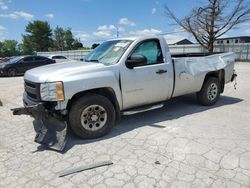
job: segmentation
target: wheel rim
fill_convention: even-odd
[[[210,101],[212,101],[217,97],[218,91],[218,86],[214,83],[213,83],[209,85],[207,93],[207,96]]]
[[[105,109],[102,106],[98,105],[91,105],[84,109],[81,115],[81,123],[84,128],[89,131],[97,131],[101,129],[105,124],[107,121],[107,113]]]
[[[11,70],[13,69],[9,70],[9,76],[13,76],[11,77],[15,76],[15,70]]]

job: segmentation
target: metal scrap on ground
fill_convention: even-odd
[[[111,161],[104,161],[106,162],[101,162],[93,164],[80,167],[69,169],[67,169],[63,171],[59,172],[59,177],[63,177],[71,174],[76,173],[83,171],[92,169],[104,166],[108,166],[113,164],[113,162]]]

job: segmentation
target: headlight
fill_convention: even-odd
[[[40,94],[42,101],[62,101],[64,100],[64,96],[63,83],[61,82],[55,82],[51,83],[42,83],[40,86]]]
[[[0,63],[0,68],[2,68],[2,70],[5,66],[6,65],[1,65]]]

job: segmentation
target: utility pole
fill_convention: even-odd
[[[116,30],[116,37],[119,38],[119,27],[115,26]]]

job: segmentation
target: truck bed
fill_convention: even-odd
[[[213,52],[215,53],[210,54],[212,53],[178,53],[170,55],[172,56],[172,58],[190,57],[204,57],[212,55],[216,55],[224,53],[225,52]]]
[[[172,55],[174,70],[175,68],[175,84],[174,91],[172,97],[174,97],[186,94],[193,92],[198,92],[201,88],[205,77],[207,73],[215,71],[224,70],[225,76],[225,83],[231,82],[231,76],[234,70],[234,66],[235,54],[230,52],[231,53],[216,53],[212,55],[207,53],[176,54]]]

